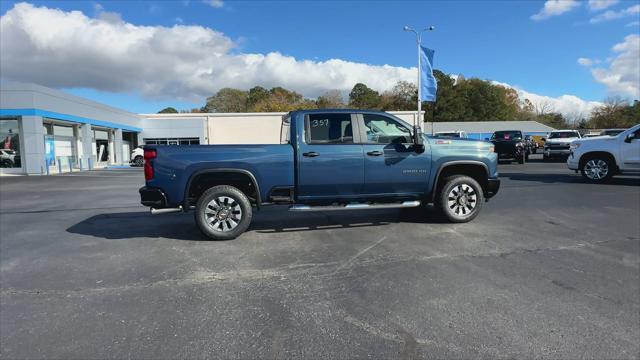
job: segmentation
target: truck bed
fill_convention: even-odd
[[[148,187],[158,186],[162,188],[166,194],[169,206],[180,206],[184,198],[184,192],[191,176],[201,170],[230,168],[246,170],[253,174],[260,185],[260,197],[262,202],[267,201],[269,191],[276,186],[294,186],[294,155],[292,146],[288,144],[275,144],[273,145],[183,145],[179,146],[147,145],[144,149],[158,149],[157,156],[154,160],[155,177],[146,183]]]

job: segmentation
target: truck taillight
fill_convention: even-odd
[[[152,160],[156,158],[157,154],[155,149],[145,149],[144,152],[144,170],[145,180],[148,181],[153,179],[154,175],[154,173],[152,163],[151,159]]]

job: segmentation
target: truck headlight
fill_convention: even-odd
[[[571,148],[569,149],[573,151],[575,150],[581,146],[581,144],[579,143],[571,143],[569,147]]]
[[[491,146],[488,148],[488,152],[490,153],[494,153],[495,151],[495,146]]]

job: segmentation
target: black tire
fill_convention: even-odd
[[[476,180],[470,177],[462,175],[454,175],[444,179],[444,184],[441,188],[437,196],[436,204],[446,219],[451,222],[458,223],[464,223],[473,220],[478,214],[483,206],[484,200],[483,190]],[[458,194],[465,195],[464,200],[461,200]],[[471,199],[475,200],[472,203]]]
[[[136,156],[134,160],[134,165],[137,166],[141,167],[144,166],[144,158],[141,156]]]
[[[13,168],[14,166],[14,162],[10,159],[3,159],[0,163],[0,167],[5,168]]]
[[[215,240],[228,240],[233,239],[245,232],[251,223],[252,215],[252,207],[246,195],[241,191],[235,187],[224,185],[209,188],[199,199],[196,206],[194,217],[200,231],[209,238]],[[215,204],[219,205],[217,210]]]
[[[599,155],[588,156],[584,161],[581,161],[580,170],[583,178],[592,183],[602,183],[608,181],[613,176],[615,169],[615,164],[610,157]]]

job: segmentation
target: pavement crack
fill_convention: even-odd
[[[365,248],[349,259],[337,268],[336,269],[333,273],[334,274],[343,269],[351,264],[358,258],[373,248],[381,243],[385,240],[386,240],[386,236],[384,236],[381,238],[373,244]]]

